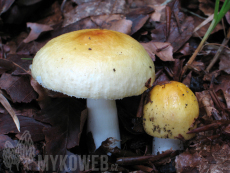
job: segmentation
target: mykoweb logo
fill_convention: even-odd
[[[56,171],[57,167],[61,171],[77,171],[75,170],[85,171],[89,170],[94,171],[117,171],[117,164],[109,164],[108,159],[108,155],[76,155],[72,154],[66,155],[38,155],[36,162],[35,157],[35,148],[32,140],[29,131],[25,131],[22,135],[19,141],[15,147],[10,141],[5,141],[5,147],[3,151],[3,161],[6,167],[11,170],[13,165],[16,165],[17,170],[19,171],[19,165],[22,161],[25,170],[29,170],[28,164],[35,162],[38,167],[39,171]]]
[[[52,170],[55,170],[55,165],[59,164],[59,170],[62,171],[73,171],[77,170],[84,171],[90,170],[91,171],[117,171],[117,164],[113,164],[109,165],[108,162],[108,156],[106,155],[69,155],[71,156],[64,155],[66,156],[60,155],[56,155],[54,156],[50,155],[46,155],[45,154],[44,159],[40,158],[38,158],[38,164],[40,168],[40,170],[44,171],[46,170],[50,170],[48,159],[49,160],[50,158],[51,162]]]

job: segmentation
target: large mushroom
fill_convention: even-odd
[[[141,44],[131,37],[125,34],[115,31],[100,29],[87,29],[72,32],[56,37],[47,43],[44,47],[39,50],[33,60],[31,71],[33,76],[43,87],[79,98],[87,98],[88,116],[88,131],[92,133],[96,149],[100,146],[102,141],[110,137],[120,140],[117,112],[115,100],[127,97],[141,94],[147,89],[145,83],[149,80],[151,85],[155,78],[155,70],[153,62]],[[114,145],[120,147],[120,141]]]
[[[199,107],[196,96],[194,94],[187,86],[179,82],[174,81],[170,81],[162,84],[156,85],[149,93],[148,99],[148,103],[144,105],[143,114],[143,125],[146,133],[154,137],[153,140],[153,147],[152,152],[155,156],[159,152],[165,151],[171,148],[174,150],[183,150],[183,142],[176,138],[182,137],[186,140],[191,139],[195,134],[187,134],[188,131],[194,128],[196,128],[196,124],[193,124],[195,119],[199,116]]]

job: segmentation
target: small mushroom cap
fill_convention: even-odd
[[[131,37],[125,34],[116,31],[97,29],[85,29],[64,34],[53,39],[47,43],[44,47],[39,50],[34,58],[31,69],[32,75],[43,87],[66,94],[70,96],[74,96],[80,98],[105,99],[121,99],[128,96],[139,95],[146,90],[145,83],[151,78],[151,85],[155,79],[155,70],[153,62],[141,44]]]
[[[174,139],[179,136],[180,133],[186,141],[191,138],[195,135],[193,134],[185,134],[190,130],[197,127],[196,126],[192,127],[191,126],[194,122],[195,118],[199,117],[199,107],[196,96],[194,94],[187,86],[179,82],[173,81],[161,85],[157,85],[150,91],[148,103],[144,105],[143,114],[144,112],[143,121],[143,125],[146,133],[152,136],[160,138],[169,138]]]

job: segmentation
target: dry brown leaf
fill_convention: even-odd
[[[205,15],[209,16],[213,14],[214,12],[215,4],[216,3],[210,0],[199,0],[199,8]]]
[[[0,151],[8,147],[8,148],[12,148],[16,146],[16,145],[15,141],[10,138],[9,136],[1,134],[0,137]],[[9,145],[6,144],[8,143]],[[8,142],[6,142],[7,140]]]
[[[1,15],[1,14],[7,11],[11,6],[14,2],[16,0],[1,0],[0,3],[0,17]]]
[[[168,0],[150,0],[146,1],[140,0],[128,0],[128,4],[130,5],[130,8],[136,8],[148,5],[156,6],[167,5],[167,3],[171,2]]]
[[[196,170],[196,168],[200,163],[202,158],[200,156],[197,152],[193,154],[188,151],[187,151],[183,153],[178,156],[177,156],[175,161],[176,165],[175,166],[178,173],[190,173],[195,170]]]
[[[36,100],[38,103],[41,109],[44,109],[47,105],[48,107],[50,100],[51,102],[51,98],[48,95],[45,89],[39,84],[38,83],[34,78],[31,78],[31,79],[30,83],[34,90],[38,93],[39,97]]]
[[[1,76],[0,81],[0,88],[6,91],[7,93],[11,98],[14,103],[16,102],[23,103],[28,103],[37,98],[37,94],[36,93],[31,86],[29,76],[24,75],[22,76],[14,76],[10,74],[6,73],[5,73]]]
[[[207,31],[211,22],[213,19],[213,15],[209,16],[206,20],[204,20],[196,16],[193,16],[195,22],[194,24],[196,28],[193,30],[194,34],[193,32],[193,37],[203,37]],[[213,33],[214,33],[222,29],[223,29],[223,28],[221,24],[217,24],[217,25],[212,32]]]
[[[195,172],[204,173],[210,172],[211,173],[226,173],[230,172],[230,148],[228,144],[221,144],[223,145],[218,144],[215,144],[211,145],[203,145],[202,147],[198,148],[197,147],[197,152],[193,153],[187,151],[183,153],[176,157],[176,168],[178,173],[191,173]]]
[[[177,26],[178,25],[175,20],[173,23],[171,20],[170,34],[167,40],[167,42],[170,42],[173,47],[173,52],[175,52],[177,51],[191,38],[193,29],[194,29],[194,19],[192,17],[188,16],[189,17],[179,19],[177,20],[182,20],[183,22],[180,27],[179,29]]]
[[[96,16],[92,16],[89,18],[99,26],[102,27],[102,25],[106,25],[108,23],[112,21],[116,21],[119,20],[124,19],[124,15],[120,14],[113,14],[109,15],[104,15]]]
[[[220,83],[221,84],[214,84],[214,89],[216,93],[218,90],[222,90],[222,91],[224,95],[225,100],[227,105],[227,108],[230,108],[230,75],[222,75],[224,74],[220,75],[217,79]]]
[[[219,70],[222,70],[229,74],[230,74],[230,51],[225,49],[221,55],[219,56],[220,60],[219,65]]]
[[[150,15],[150,19],[153,21],[164,22],[166,20],[165,11],[165,7],[167,6],[163,5],[161,6],[152,6],[150,7],[154,8],[155,12]]]
[[[80,136],[82,132],[87,116],[87,111],[85,111],[85,105],[81,104],[76,98],[60,98],[56,99],[43,110],[40,115],[36,115],[36,119],[43,122],[48,123],[52,125],[52,127],[47,127],[43,130],[45,135],[46,143],[46,154],[51,155],[65,155],[67,150],[74,147],[79,145],[80,140]],[[57,168],[60,166],[57,161],[57,165],[52,165]]]
[[[58,1],[55,1],[49,9],[45,11],[42,11],[43,15],[46,16],[46,15],[48,16],[42,19],[37,21],[37,23],[49,25],[50,26],[54,26],[56,24],[60,23],[62,20],[62,14],[60,5]]]
[[[0,59],[0,75],[7,71],[11,71],[11,70],[15,69],[15,65],[10,61],[4,59]]]
[[[230,23],[230,11],[228,11],[225,15],[226,19],[229,25]]]
[[[187,43],[178,51],[184,55],[191,55],[192,51],[190,48],[189,43]]]
[[[109,14],[121,14],[125,13],[125,4],[126,4],[125,0],[119,0],[121,1],[113,0],[104,1],[100,0],[94,0],[96,1],[84,3],[77,6],[72,10],[66,13],[64,13],[64,18],[63,25],[64,27],[71,24],[76,22],[84,18],[91,16],[95,16]]]
[[[131,20],[122,19],[120,20],[114,20],[106,24],[106,26],[103,25],[102,27],[103,29],[107,29],[116,31],[124,33],[129,35],[131,34],[132,22]]]
[[[212,112],[216,112],[214,113],[219,114],[219,112],[215,107],[212,99],[209,93],[210,92],[206,90],[201,92],[196,92],[196,96],[198,100],[199,104],[200,109],[201,108],[204,108],[208,116],[210,117],[212,116]]]
[[[29,6],[29,5],[33,5],[43,0],[17,0],[17,4],[18,3],[22,5]]]
[[[27,27],[31,28],[31,30],[28,36],[28,37],[23,40],[24,43],[28,43],[37,39],[42,33],[53,30],[53,28],[48,25],[45,25],[36,23],[32,23],[28,22],[27,25]]]
[[[79,5],[84,3],[96,1],[94,0],[70,0],[73,2]]]
[[[197,61],[192,61],[194,62],[190,65],[190,69],[191,67],[194,71],[198,72],[201,72],[205,70],[205,64],[203,62]]]
[[[2,93],[1,89],[0,91],[0,101],[1,103],[11,116],[19,132],[20,132],[20,124],[18,118],[15,113],[13,109],[6,98],[4,96]]]
[[[126,19],[131,20],[133,22],[131,35],[138,31],[141,27],[142,28],[145,23],[146,23],[150,16],[150,14],[154,12],[154,9],[152,7],[148,6],[143,6],[145,7],[138,8],[132,11],[126,15]]]
[[[146,50],[148,52],[150,56],[153,60],[153,61],[155,60],[155,56],[153,55],[157,55],[162,61],[174,61],[172,54],[173,56],[173,48],[170,43],[155,42],[151,41],[152,42],[145,43],[141,43],[142,45]]]

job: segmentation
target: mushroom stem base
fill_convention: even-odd
[[[117,112],[116,104],[115,100],[110,100],[100,99],[94,100],[96,99],[87,99],[88,116],[88,120],[87,131],[92,133],[92,134],[96,148],[96,149],[100,147],[102,142],[106,140],[107,138],[112,137],[117,140],[119,140],[119,141],[115,142],[113,146],[112,144],[111,147],[116,147],[116,146],[120,148],[120,134],[119,127]]]
[[[153,140],[152,153],[153,155],[157,155],[158,151],[161,155],[162,151],[165,151],[170,149],[175,150],[182,150],[184,149],[183,144],[183,142],[182,141],[177,139],[161,138],[154,137]]]

